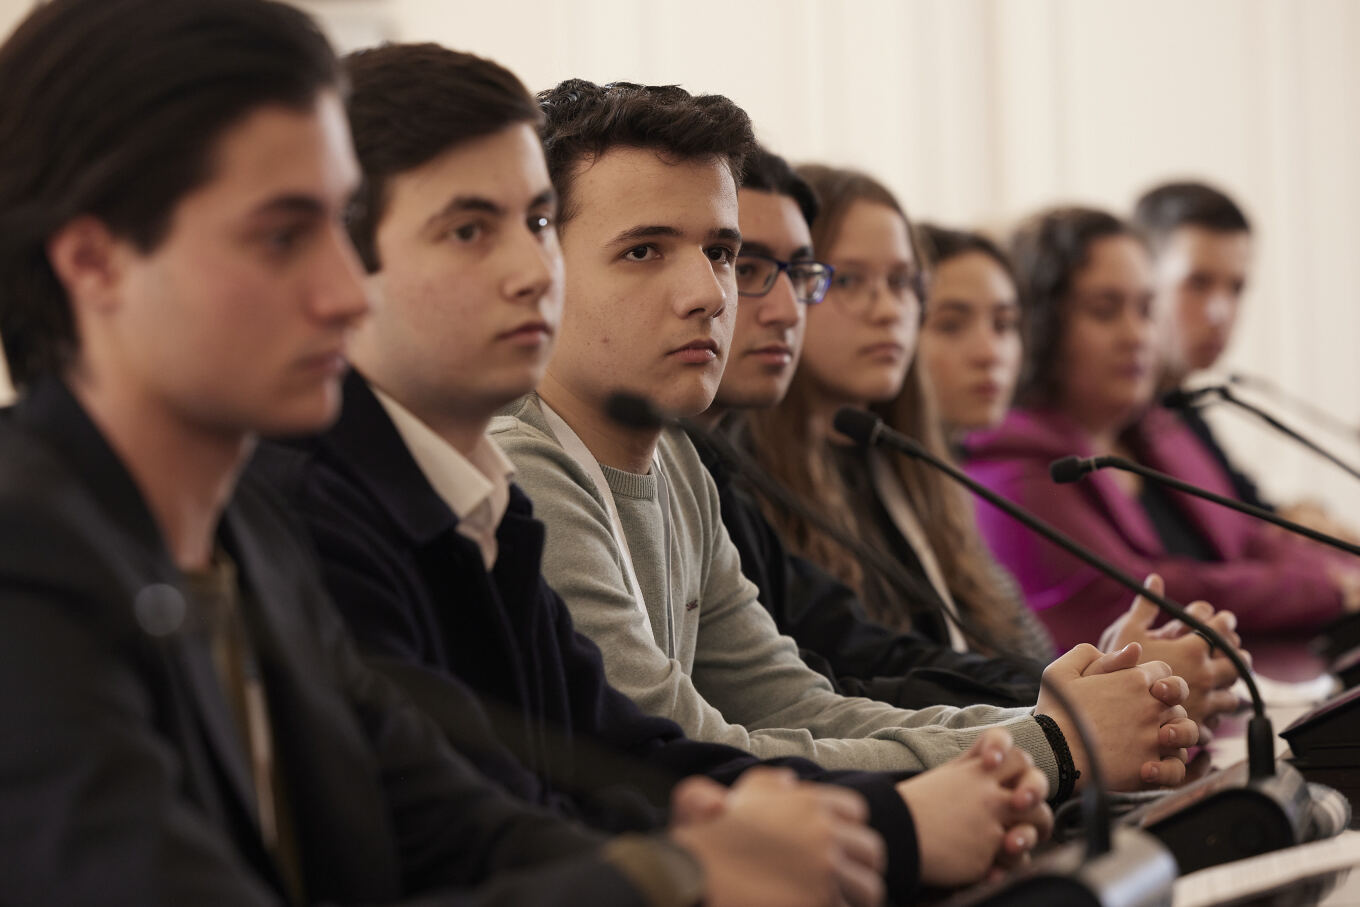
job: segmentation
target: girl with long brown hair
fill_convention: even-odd
[[[913,460],[854,449],[835,433],[831,421],[840,406],[874,406],[890,425],[920,441],[938,455],[948,456],[943,432],[914,353],[924,297],[924,256],[908,215],[889,190],[866,173],[811,164],[798,170],[820,196],[823,210],[813,226],[814,247],[836,270],[826,304],[810,308],[802,359],[787,396],[779,408],[751,415],[749,429],[753,455],[770,474],[852,537],[897,557],[928,594],[910,598],[892,579],[862,565],[855,553],[798,515],[769,504],[766,512],[796,551],[821,564],[858,591],[874,619],[897,628],[914,628],[956,648],[1027,655],[1045,663],[1053,656],[1050,646],[976,533],[972,501],[945,477]],[[940,612],[951,611],[977,632],[964,636]]]

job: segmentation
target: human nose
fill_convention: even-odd
[[[1124,310],[1124,315],[1120,323],[1121,330],[1120,335],[1121,340],[1126,344],[1140,349],[1147,346],[1152,342],[1153,324],[1150,314],[1136,305],[1127,305]]]
[[[919,301],[914,291],[906,290],[900,292],[893,290],[886,275],[880,275],[865,287],[867,298],[863,304],[866,317],[870,321],[877,324],[889,324],[906,320],[909,313],[919,312]]]
[[[1233,308],[1233,301],[1227,292],[1219,291],[1210,298],[1205,309],[1206,320],[1213,326],[1220,326],[1227,323],[1230,319]]]
[[[702,250],[698,255],[686,262],[677,276],[682,285],[676,295],[677,314],[686,318],[699,312],[709,318],[718,318],[724,311],[729,300],[736,297],[735,277],[730,262],[720,266]],[[726,267],[726,272],[720,272],[719,267]]]
[[[974,364],[988,369],[999,362],[1001,358],[1001,340],[996,331],[983,321],[978,321],[970,328],[966,350],[967,359]]]
[[[328,228],[322,254],[315,263],[315,282],[311,296],[312,310],[317,318],[328,321],[355,322],[369,313],[371,304],[363,278],[363,271],[356,252],[346,232],[338,224]]]
[[[757,319],[760,324],[794,326],[799,321],[803,311],[791,279],[786,271],[779,274],[773,287],[764,297],[749,301],[757,304]]]
[[[505,275],[501,291],[507,299],[536,302],[550,289],[561,273],[562,267],[561,253],[555,237],[533,232],[527,229],[517,232],[517,239],[507,245],[505,257]]]

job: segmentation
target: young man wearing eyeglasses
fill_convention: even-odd
[[[959,654],[918,633],[902,634],[870,621],[855,594],[815,564],[788,552],[738,472],[731,455],[710,432],[740,433],[740,414],[776,406],[787,393],[800,357],[808,307],[822,302],[834,272],[830,265],[816,261],[809,230],[820,208],[812,188],[780,157],[761,147],[747,159],[739,199],[742,246],[735,266],[739,301],[730,355],[713,405],[694,421],[708,430],[687,432],[716,483],[724,524],[740,554],[742,572],[759,588],[759,599],[781,630],[799,642],[802,659],[833,682],[841,693],[880,700],[904,708],[985,703],[1013,707],[1035,703],[1039,681],[1001,662],[970,654]]]

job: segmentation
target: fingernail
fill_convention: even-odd
[[[1166,696],[1169,692],[1169,685],[1164,681],[1160,681],[1156,684],[1157,694],[1160,696]]]
[[[1143,772],[1144,780],[1150,782],[1155,782],[1159,776],[1159,768],[1156,764],[1145,767]]]
[[[1174,745],[1176,742],[1177,736],[1175,728],[1167,727],[1166,732],[1169,745]]]

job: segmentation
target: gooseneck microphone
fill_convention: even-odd
[[[1213,385],[1190,390],[1174,390],[1161,397],[1163,406],[1174,409],[1185,409],[1204,406],[1213,401],[1200,402],[1205,397],[1214,396],[1251,414],[1277,431],[1332,463],[1353,477],[1360,479],[1360,471],[1299,432],[1284,423],[1266,411],[1238,397],[1226,385]]]
[[[1306,772],[1337,768],[1352,770],[1360,763],[1360,740],[1356,740],[1360,708],[1356,695],[1343,693],[1322,704],[1284,730],[1281,734],[1289,741],[1295,764]],[[1350,554],[1360,554],[1360,547],[1282,518],[1273,512],[1218,495],[1122,457],[1102,456],[1088,458],[1066,457],[1050,464],[1050,476],[1057,483],[1074,482],[1096,470],[1108,467],[1128,471],[1183,492],[1258,518]],[[1313,645],[1332,657],[1348,654],[1360,661],[1360,614],[1348,613],[1334,620],[1322,630],[1323,636]],[[1317,774],[1319,780],[1336,781],[1329,775]],[[1340,674],[1342,669],[1334,664],[1332,671]]]
[[[1274,756],[1274,735],[1261,695],[1243,658],[1214,628],[1186,613],[1181,606],[1143,587],[1137,580],[1036,517],[972,479],[954,466],[930,453],[916,441],[892,429],[872,413],[848,407],[838,411],[833,424],[837,430],[861,444],[884,446],[933,466],[1041,536],[1162,609],[1199,633],[1228,657],[1247,686],[1254,709],[1246,734],[1247,762],[1204,778],[1124,817],[1156,835],[1173,851],[1182,873],[1296,844],[1301,838],[1307,792],[1302,776],[1290,765],[1277,767]]]
[[[1298,395],[1288,392],[1273,382],[1259,376],[1240,373],[1230,373],[1226,379],[1229,384],[1245,388],[1268,396],[1278,403],[1293,410],[1316,424],[1352,441],[1360,438],[1360,426],[1348,423]]]
[[[1077,482],[1086,475],[1103,468],[1113,468],[1133,473],[1181,492],[1210,501],[1219,505],[1263,520],[1302,536],[1354,555],[1360,555],[1359,546],[1284,518],[1273,512],[1209,491],[1123,457],[1108,455],[1083,458],[1072,456],[1053,461],[1050,465],[1050,476],[1055,483],[1064,484]]]
[[[953,465],[936,457],[914,440],[888,427],[881,418],[865,410],[845,407],[837,412],[833,422],[835,429],[864,446],[885,446],[927,463],[965,486],[975,494],[1042,536],[1132,591],[1154,602],[1164,611],[1202,635],[1231,661],[1247,685],[1255,712],[1248,729],[1248,759],[1252,778],[1271,777],[1275,769],[1273,731],[1264,710],[1264,704],[1248,667],[1234,647],[1227,643],[1215,629],[1189,614],[1179,605],[1147,589],[1133,577],[1079,544],[1031,513],[980,484]]]
[[[975,886],[946,901],[946,907],[1048,907],[1055,903],[1083,907],[1154,907],[1168,902],[1177,864],[1166,848],[1151,835],[1130,826],[1115,826],[1094,737],[1079,710],[1059,688],[1049,690],[1072,721],[1075,734],[1088,756],[1089,777],[1082,795],[1084,840],[1056,847],[1034,862],[999,881]],[[920,596],[919,581],[888,556],[844,533],[759,469],[748,455],[720,433],[709,431],[692,420],[669,416],[644,397],[618,392],[608,399],[605,412],[619,424],[642,429],[659,429],[673,424],[713,446],[741,475],[782,507],[787,507],[822,529],[908,592]],[[956,615],[944,610],[943,615],[974,641],[982,637]],[[1008,658],[1029,673],[1040,674],[1043,667]]]

